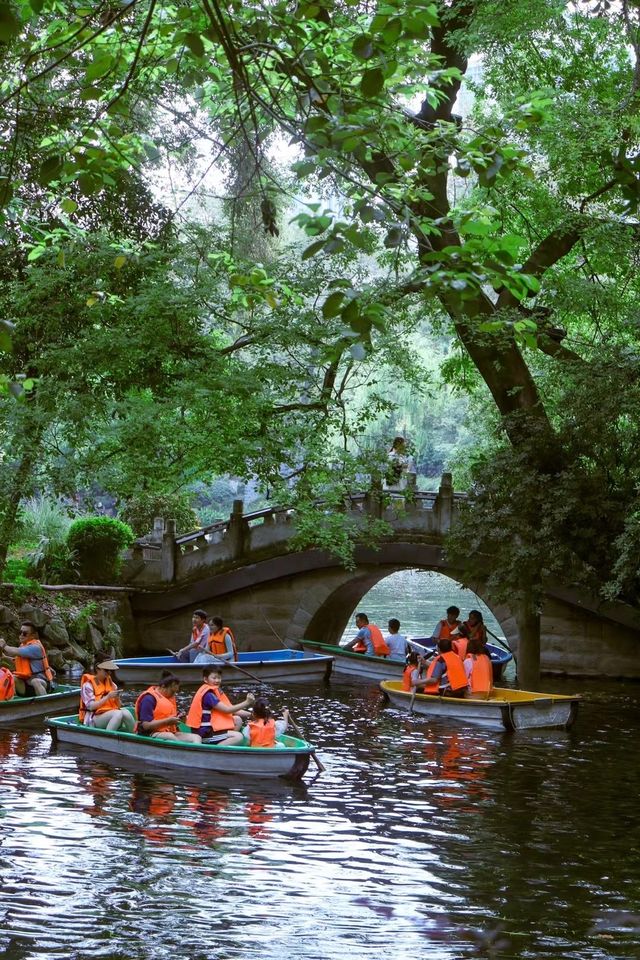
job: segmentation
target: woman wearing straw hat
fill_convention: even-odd
[[[118,670],[118,665],[112,660],[108,659],[96,664],[95,674],[83,674],[81,682],[81,690],[79,714],[79,721],[85,725],[113,731],[121,729],[126,732],[133,732],[135,723],[134,716],[127,710],[121,707],[118,689],[113,680],[113,673]]]

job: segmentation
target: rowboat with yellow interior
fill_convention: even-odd
[[[575,695],[560,695],[494,687],[489,699],[456,698],[413,693],[403,690],[401,681],[385,680],[380,685],[382,692],[392,705],[422,715],[481,725],[497,729],[515,730],[539,728],[569,728],[576,719],[580,698]]]

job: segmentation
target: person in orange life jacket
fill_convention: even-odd
[[[0,654],[15,658],[14,676],[15,680],[15,691],[18,696],[43,696],[54,689],[54,673],[49,664],[45,649],[40,640],[38,630],[32,621],[26,620],[21,623],[19,634],[20,640],[18,647],[8,645],[5,639],[0,637]]]
[[[468,696],[479,699],[488,699],[493,688],[493,670],[487,647],[480,637],[475,637],[469,640],[466,657],[463,664],[468,681]]]
[[[415,651],[411,651],[407,659],[407,664],[403,672],[402,689],[407,692],[422,692],[428,682],[423,675],[423,670],[426,665],[427,661]]]
[[[473,639],[478,639],[483,646],[486,645],[487,636],[482,613],[477,610],[471,610],[468,615],[468,619],[459,626],[459,639],[452,638],[454,650],[465,660],[469,642]]]
[[[13,699],[15,695],[15,679],[11,670],[6,667],[0,666],[0,701],[7,701]]]
[[[243,720],[250,716],[246,708],[252,706],[255,700],[253,694],[249,693],[243,702],[233,705],[227,696],[221,689],[221,674],[215,666],[203,669],[203,683],[195,693],[188,712],[186,722],[194,734],[198,734],[205,742],[221,745],[243,745],[244,739],[241,730]]]
[[[203,609],[196,609],[192,616],[192,632],[190,642],[174,654],[176,658],[179,662],[187,662],[194,663],[199,654],[208,652],[210,630],[207,621],[208,614]],[[168,651],[173,654],[172,650]]]
[[[467,679],[462,662],[457,654],[452,650],[452,642],[450,638],[443,638],[438,641],[439,653],[432,661],[428,669],[425,683],[424,692],[430,694],[459,697],[464,697],[467,689]]]
[[[457,606],[453,605],[447,608],[446,614],[446,618],[439,621],[434,630],[431,637],[431,641],[437,641],[445,637],[449,638],[457,631],[460,626],[460,621],[459,619],[460,611]]]
[[[358,627],[358,631],[354,639],[345,645],[343,649],[352,650],[355,652],[384,657],[388,656],[390,651],[388,646],[384,640],[382,633],[377,625],[370,623],[367,615],[363,613],[358,613],[355,618],[356,626]]]
[[[243,735],[246,742],[253,747],[283,747],[282,743],[277,742],[276,738],[282,736],[288,728],[289,712],[287,708],[283,709],[282,719],[274,719],[266,701],[262,699],[258,699],[253,706],[253,711],[248,723],[243,729]]]
[[[157,686],[150,687],[139,696],[135,704],[136,722],[136,732],[148,735],[154,738],[176,740],[193,743],[201,743],[201,737],[196,734],[183,732],[178,729],[177,725],[184,715],[179,712],[175,698],[180,686],[180,680],[169,672],[164,671]]]
[[[208,651],[199,653],[194,662],[198,664],[212,663],[222,660],[237,660],[237,654],[234,637],[229,627],[225,626],[221,617],[212,617],[209,621]]]
[[[114,674],[119,668],[115,661],[107,659],[96,665],[95,674],[83,674],[81,682],[79,720],[84,725],[113,731],[121,729],[127,732],[133,732],[135,724],[134,718],[129,711],[122,708],[119,698],[119,692],[114,682]]]

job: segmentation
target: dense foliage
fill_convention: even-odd
[[[464,529],[470,558],[490,557],[496,589],[516,589],[529,616],[535,614],[545,582],[565,557],[565,575],[637,599],[637,512],[637,478],[633,408],[638,376],[638,199],[640,195],[640,12],[636,1],[388,0],[379,3],[197,2],[104,4],[95,10],[58,0],[3,3],[0,16],[3,70],[0,122],[3,132],[2,220],[4,315],[15,331],[5,324],[0,335],[7,383],[27,387],[22,404],[6,404],[7,459],[3,465],[4,543],[13,527],[20,498],[41,481],[60,491],[93,481],[122,497],[173,492],[223,473],[256,478],[271,495],[308,501],[320,493],[336,498],[379,457],[381,425],[393,421],[392,400],[408,390],[428,407],[435,366],[416,357],[426,331],[446,345],[441,368],[450,390],[472,392],[474,413],[490,428],[477,466],[460,450],[450,458],[481,492]],[[328,520],[318,537],[342,542]],[[534,519],[552,499],[544,526]]]
[[[74,554],[80,579],[92,583],[110,583],[117,579],[120,566],[120,555],[125,548],[131,545],[134,539],[133,531],[127,524],[109,517],[89,517],[76,520],[71,526],[67,539],[67,544],[70,550]]]

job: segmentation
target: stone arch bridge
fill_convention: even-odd
[[[295,516],[292,510],[275,508],[244,515],[241,501],[235,501],[231,517],[185,536],[175,536],[175,521],[157,521],[152,534],[136,542],[126,561],[124,574],[132,589],[131,601],[141,647],[148,652],[160,652],[187,639],[193,608],[203,607],[212,615],[219,613],[234,627],[243,649],[263,649],[283,643],[294,646],[302,637],[336,643],[365,594],[381,579],[401,569],[435,570],[456,579],[456,571],[447,562],[442,544],[463,496],[453,493],[450,474],[444,474],[437,493],[412,492],[408,497],[394,494],[383,499],[374,492],[351,495],[344,511],[357,520],[367,513],[388,521],[390,532],[375,547],[356,546],[353,570],[347,570],[325,550],[294,548]],[[548,592],[542,615],[542,670],[557,673],[638,677],[640,615],[623,604],[605,604],[572,590],[559,587]],[[514,616],[508,607],[495,605],[479,583],[475,591],[488,603],[517,653],[518,639]]]

